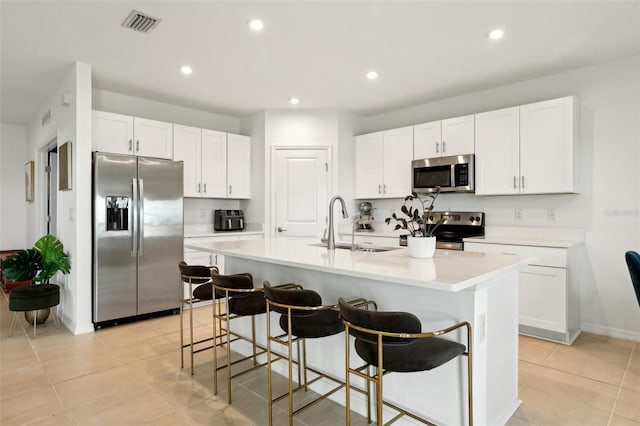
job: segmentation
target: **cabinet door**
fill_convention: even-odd
[[[474,153],[474,115],[470,115],[442,120],[442,156],[446,156],[466,154],[470,154]]]
[[[567,298],[566,269],[536,266],[527,266],[522,269],[520,273],[519,298],[519,324],[563,333],[567,333]]]
[[[226,162],[227,156],[227,136],[224,132],[202,129],[201,157],[201,171],[202,197],[221,198],[226,197],[227,179],[227,166]]]
[[[133,117],[112,113],[94,110],[92,113],[92,150],[108,153],[123,154],[133,154]]]
[[[355,136],[355,198],[382,198],[383,171],[383,133],[381,132]]]
[[[565,193],[574,191],[573,171],[574,165],[574,113],[575,97],[569,97],[520,106],[520,157],[521,193]]]
[[[201,129],[192,127],[177,125],[173,125],[174,138],[174,142],[173,146],[174,150],[173,158],[177,161],[183,161],[184,187],[184,197],[201,197]]]
[[[475,115],[475,178],[477,195],[515,194],[519,192],[519,107],[515,107],[500,110],[487,112]]]
[[[390,130],[383,132],[384,139],[383,150],[383,196],[386,198],[402,198],[411,193],[411,174],[412,172],[411,167],[413,148],[413,127],[407,127]]]
[[[414,148],[413,159],[422,159],[442,156],[442,151],[441,147],[442,142],[441,121],[433,121],[435,122],[425,123],[414,126]]]
[[[134,155],[168,159],[172,159],[173,153],[173,126],[171,123],[139,118],[134,118]]]
[[[230,198],[250,198],[251,174],[251,165],[250,138],[246,136],[231,134],[227,134],[227,196]]]

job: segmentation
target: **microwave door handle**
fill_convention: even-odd
[[[231,219],[227,219],[228,229],[231,229],[232,227],[232,221]]]
[[[243,229],[244,227],[244,223],[243,218],[240,218],[240,228]]]

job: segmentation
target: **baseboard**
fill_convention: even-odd
[[[612,337],[631,341],[640,342],[640,332],[621,329],[613,327],[608,327],[596,324],[582,322],[581,327],[582,331],[590,333]]]

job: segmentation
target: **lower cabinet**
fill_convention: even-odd
[[[579,333],[579,321],[577,309],[578,297],[577,284],[573,278],[569,264],[569,249],[565,248],[513,245],[471,242],[465,241],[465,251],[498,253],[535,258],[531,263],[520,270],[519,295],[519,325],[520,333],[568,344],[572,343]]]

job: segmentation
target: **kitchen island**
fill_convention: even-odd
[[[320,293],[325,304],[336,304],[339,297],[348,298],[361,297],[376,301],[380,310],[401,310],[415,313],[422,322],[424,331],[440,329],[461,321],[469,321],[473,327],[473,392],[475,425],[498,425],[506,423],[520,404],[518,397],[518,271],[528,260],[500,254],[437,250],[434,259],[410,259],[406,248],[395,248],[388,251],[372,252],[338,249],[331,251],[317,245],[315,240],[292,238],[274,239],[205,243],[188,247],[225,255],[226,273],[252,272],[257,287],[266,279],[273,284],[295,282]],[[393,373],[385,379],[385,399],[416,412],[437,424],[458,425],[467,423],[466,402],[466,360],[461,357],[429,372],[405,374]],[[339,335],[328,338],[307,341],[308,363],[336,377],[344,378],[344,336]],[[352,409],[365,413],[364,399],[358,399],[360,394],[352,392]],[[266,342],[266,319],[257,318],[258,340]],[[447,336],[464,344],[467,336],[461,331]],[[249,330],[249,322],[240,319],[233,329]],[[250,352],[249,346],[234,345],[233,350]],[[344,405],[344,393],[337,393],[333,399]],[[362,363],[352,351],[354,365]]]

